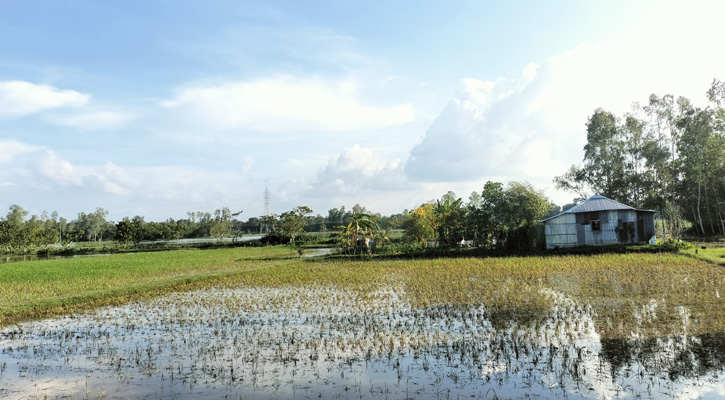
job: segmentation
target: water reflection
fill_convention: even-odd
[[[118,253],[95,253],[91,254],[73,254],[69,255],[47,254],[0,255],[0,264],[5,263],[11,263],[29,261],[48,260],[57,259],[85,257],[108,256],[113,255]],[[221,240],[214,238],[195,238],[193,239],[161,240],[155,241],[143,241],[139,243],[142,245],[164,244],[177,245],[202,244],[205,243],[217,243]],[[263,235],[250,235],[233,238],[223,238],[221,242],[243,242],[256,241],[261,239]],[[73,247],[75,244],[71,244]]]
[[[660,336],[602,336],[602,328],[613,324],[589,306],[579,306],[559,294],[553,307],[540,313],[494,313],[483,305],[412,308],[401,288],[381,287],[367,294],[331,287],[248,288],[224,288],[171,295],[122,307],[105,308],[77,316],[21,324],[0,331],[0,397],[7,400],[32,397],[121,398],[275,398],[339,397],[344,398],[582,398],[720,398],[725,392],[720,376],[725,364],[725,338],[723,333],[684,335],[686,319],[673,321],[668,333],[662,330]]]

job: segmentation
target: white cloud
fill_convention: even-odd
[[[259,131],[271,132],[278,131],[344,131],[369,129],[407,123],[413,119],[413,110],[411,104],[402,104],[391,106],[370,106],[361,104],[357,95],[357,82],[350,80],[331,82],[318,79],[305,79],[288,76],[281,76],[246,82],[230,82],[213,85],[201,85],[180,90],[174,99],[161,103],[164,107],[179,111],[180,115],[198,119],[217,128],[244,128]]]
[[[13,160],[17,156],[35,152],[36,152],[42,149],[39,147],[26,144],[11,140],[0,140],[0,163],[5,163]]]
[[[70,162],[58,156],[54,151],[48,150],[33,162],[33,176],[37,184],[48,189],[72,186],[78,189],[101,190],[107,194],[123,196],[129,198],[152,200],[180,198],[189,199],[199,199],[201,194],[207,189],[211,195],[214,183],[228,176],[221,173],[200,171],[191,168],[170,166],[125,168],[110,162],[100,165],[74,165]]]
[[[0,83],[0,119],[16,118],[46,110],[63,107],[79,107],[84,105],[88,102],[90,95],[84,94],[71,90],[60,90],[54,87],[46,85],[39,85],[23,81],[5,81]]]
[[[47,119],[57,125],[71,127],[83,130],[99,130],[116,129],[122,126],[134,118],[131,114],[125,112],[108,110],[102,111],[94,111],[52,116]]]
[[[50,179],[56,183],[63,185],[71,185],[78,186],[82,184],[84,178],[88,175],[87,171],[80,170],[74,167],[69,161],[62,159],[53,151],[47,149],[37,163],[36,172],[41,176]]]
[[[400,160],[396,159],[389,161],[384,160],[375,155],[372,149],[360,147],[357,143],[351,148],[345,149],[338,155],[330,159],[326,167],[319,172],[313,185],[313,194],[321,195],[338,194],[362,194],[367,191],[398,191],[406,187],[407,183]]]

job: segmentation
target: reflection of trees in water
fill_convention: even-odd
[[[725,366],[725,332],[716,334],[642,339],[601,339],[601,358],[610,365],[613,376],[623,371],[632,369],[634,364],[638,364],[645,368],[645,373],[659,375],[665,375],[674,381],[681,378],[695,378],[707,375],[723,370]]]
[[[577,307],[562,297],[551,312],[529,314],[497,312],[489,315],[496,332],[491,339],[492,347],[487,357],[499,365],[506,365],[506,372],[518,374],[521,379],[528,377],[529,383],[543,382],[552,387],[566,388],[566,393],[579,392],[583,394],[607,381],[613,385],[604,391],[610,395],[625,387],[630,394],[646,394],[660,385],[665,381],[671,381],[666,390],[671,395],[676,395],[678,390],[702,382],[716,383],[718,374],[725,370],[725,332],[690,335],[682,333],[692,329],[701,330],[713,322],[700,323],[698,318],[697,325],[682,315],[701,314],[703,310],[691,311],[678,307],[667,309],[659,308],[660,318],[654,315],[644,318],[633,311],[633,307],[625,307],[600,313],[588,308]],[[612,315],[620,316],[628,312],[633,314],[613,323]],[[630,337],[624,337],[623,332],[629,332]]]

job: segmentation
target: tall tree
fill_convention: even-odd
[[[587,178],[594,191],[606,197],[621,201],[626,201],[627,193],[627,184],[625,176],[624,149],[624,143],[618,125],[617,118],[611,113],[598,108],[587,123],[587,143],[584,148],[584,170]]]
[[[463,240],[463,228],[465,213],[461,198],[457,198],[454,192],[450,191],[441,197],[441,199],[436,201],[436,205],[434,210],[437,224],[437,229],[439,245],[452,246]]]

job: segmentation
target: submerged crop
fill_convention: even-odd
[[[489,259],[451,259],[412,261],[296,261],[226,276],[213,287],[175,293],[60,318],[14,325],[0,331],[0,396],[11,399],[32,397],[121,398],[199,397],[256,398],[518,398],[528,396],[586,398],[638,397],[643,398],[676,397],[695,392],[703,396],[718,393],[725,362],[722,322],[723,305],[714,292],[723,292],[723,274],[719,268],[687,258],[664,255]]]

